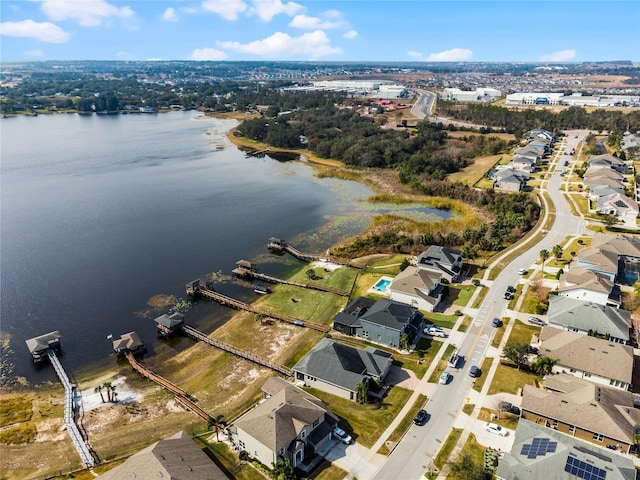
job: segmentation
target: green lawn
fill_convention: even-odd
[[[425,321],[434,323],[445,328],[452,328],[458,320],[458,315],[447,315],[439,313],[429,312],[425,312],[424,315]]]
[[[539,335],[541,328],[527,323],[526,324],[518,320],[516,320],[509,337],[509,342],[518,343],[525,343],[529,344],[534,333]]]
[[[472,285],[448,285],[449,292],[447,296],[444,300],[446,304],[451,304],[463,307],[467,305],[476,288]]]
[[[507,319],[503,318],[503,325],[504,326],[495,328],[496,331],[493,338],[492,342],[492,346],[496,348],[499,346],[502,339],[505,333],[506,329],[506,325]]]
[[[330,411],[340,417],[340,426],[350,433],[359,443],[369,448],[375,443],[397,415],[412,394],[410,390],[394,386],[380,404],[374,403],[363,405],[311,388],[306,389],[312,394],[324,401]]]
[[[445,441],[442,445],[440,450],[434,459],[434,463],[438,469],[442,469],[449,458],[462,433],[462,429],[453,428]]]
[[[481,391],[483,387],[493,361],[493,357],[485,357],[481,366],[480,365],[481,371],[481,375],[474,380],[473,389],[479,392]]]
[[[441,373],[446,369],[448,363],[448,359],[456,348],[455,345],[449,344],[441,358],[438,360],[438,364],[436,368],[432,373],[429,379],[429,382],[433,383],[437,382],[439,378]]]
[[[534,385],[536,381],[540,378],[535,374],[512,367],[500,364],[497,369],[487,395],[491,395],[502,392],[517,394],[519,389],[523,387],[525,384]]]
[[[471,317],[467,315],[468,316],[465,316],[463,320],[459,326],[458,329],[459,332],[466,332],[471,323],[472,318]]]
[[[195,437],[195,442],[201,446],[209,450],[217,460],[216,464],[221,464],[225,471],[228,472],[233,480],[251,480],[257,478],[262,478],[252,466],[246,462],[240,462],[235,453],[231,451],[227,445],[223,443],[209,442],[203,437]]]
[[[481,286],[480,292],[473,303],[472,308],[479,308],[486,295],[488,291],[487,287],[483,286],[482,288]]]

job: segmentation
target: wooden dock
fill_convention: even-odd
[[[329,286],[314,282],[302,283],[290,281],[276,277],[260,273],[255,265],[243,260],[236,262],[236,268],[231,272],[235,275],[241,278],[252,278],[274,284],[282,284],[289,285],[331,293],[342,296],[349,296],[350,292],[342,290]]]
[[[287,367],[270,362],[262,358],[239,349],[214,339],[195,329],[189,326],[185,325],[183,327],[184,332],[191,338],[204,342],[214,347],[255,363],[261,366],[271,369],[280,373],[287,377],[292,377],[293,375],[292,371]]]
[[[143,376],[153,381],[174,394],[176,401],[184,406],[188,410],[194,413],[207,422],[214,416],[212,416],[196,404],[189,396],[186,391],[175,385],[166,379],[156,374],[138,362],[130,351],[125,351],[124,355],[134,369]]]
[[[294,317],[284,315],[264,309],[257,308],[228,296],[221,294],[201,285],[199,279],[186,284],[186,293],[190,296],[195,297],[199,295],[205,298],[232,308],[244,310],[253,313],[263,315],[269,318],[302,327],[307,327],[325,333],[329,331],[331,327],[301,320]]]

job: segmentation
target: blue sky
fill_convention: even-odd
[[[376,61],[498,61],[549,62],[627,60],[640,61],[640,4],[637,0],[617,1],[476,1],[380,0],[307,1],[265,0],[1,0],[0,5],[0,60],[5,61],[28,60],[279,60]]]

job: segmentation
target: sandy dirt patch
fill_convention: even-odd
[[[109,381],[116,388],[117,396],[117,402],[108,402],[106,391],[103,387],[102,396],[92,388],[80,390],[79,395],[79,399],[85,412],[99,408],[113,405],[117,403],[122,404],[126,404],[135,402],[139,402],[143,400],[143,394],[132,389],[126,382],[126,377],[121,376]],[[103,396],[104,402],[102,400]]]
[[[64,419],[58,418],[38,422],[36,427],[37,431],[35,442],[49,442],[62,441],[68,438],[65,422],[64,424]]]

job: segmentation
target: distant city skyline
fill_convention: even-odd
[[[531,62],[556,63],[592,61],[640,60],[640,3],[633,1],[465,1],[436,1],[346,0],[342,1],[224,0],[32,0],[3,0],[0,4],[1,61],[42,60],[245,60],[402,61]]]

